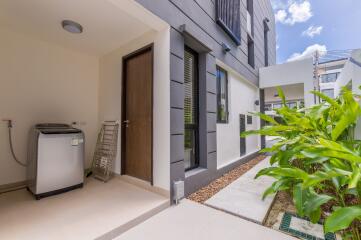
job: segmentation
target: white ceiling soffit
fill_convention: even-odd
[[[100,56],[111,51],[153,29],[147,24],[140,20],[140,15],[153,15],[145,11],[137,2],[126,0],[34,0],[29,1],[19,0],[0,0],[0,25],[17,32],[28,34],[40,39],[62,45],[92,55]],[[66,19],[75,21],[83,25],[83,33],[79,34],[72,34],[63,30],[60,22]],[[159,28],[159,23],[154,27]],[[152,23],[157,23],[154,19]],[[128,14],[132,12],[132,16]]]

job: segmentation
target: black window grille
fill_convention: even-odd
[[[237,45],[241,45],[241,29],[240,18],[241,20],[240,11],[240,0],[216,0],[216,20],[217,22],[222,28],[231,38]]]

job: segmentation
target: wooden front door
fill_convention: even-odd
[[[131,176],[147,181],[152,182],[152,142],[153,96],[153,47],[149,46],[123,58],[123,97],[122,138],[122,173]]]

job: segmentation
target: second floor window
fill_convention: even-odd
[[[221,68],[217,66],[217,122],[220,123],[228,123],[228,83],[227,72]]]
[[[334,89],[325,89],[321,90],[322,93],[331,98],[334,98]]]
[[[223,30],[227,33],[236,44],[239,45],[241,44],[241,26],[240,22],[241,18],[240,11],[240,0],[217,0],[215,1],[216,5],[216,18],[217,24],[221,26]]]
[[[265,59],[264,60],[265,66],[269,66],[269,62],[268,47],[268,37],[269,27],[268,25],[269,19],[267,18],[263,21],[264,25],[264,55]]]
[[[323,83],[334,82],[336,81],[339,74],[340,73],[328,73],[330,74],[325,74],[321,75],[321,82]]]
[[[247,51],[248,49],[247,55],[248,53],[248,64],[253,68],[255,67],[255,63],[254,48],[254,43],[253,39],[249,36],[248,35]]]

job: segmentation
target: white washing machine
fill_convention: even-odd
[[[83,132],[79,129],[74,128],[66,124],[57,124],[47,123],[45,124],[36,124],[30,131],[29,138],[27,176],[28,182],[28,190],[32,192],[37,199],[72,190],[83,186],[84,178],[84,147],[85,141]]]

